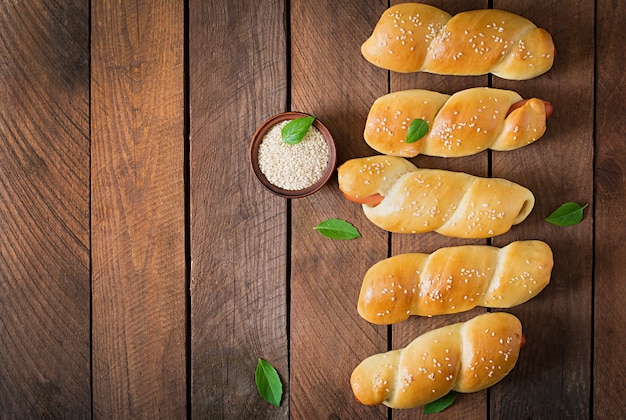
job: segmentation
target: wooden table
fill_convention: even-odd
[[[536,298],[509,311],[521,319],[528,342],[511,374],[490,390],[460,397],[449,410],[432,418],[554,419],[617,418],[626,416],[626,345],[626,297],[624,229],[626,132],[623,30],[626,13],[624,2],[605,0],[559,0],[427,1],[451,13],[476,8],[498,7],[525,16],[552,34],[558,51],[555,65],[547,74],[528,81],[506,81],[492,76],[462,77],[390,73],[365,62],[358,49],[388,5],[387,1],[323,0],[202,1],[7,0],[0,10],[0,418],[21,418],[421,418],[421,410],[398,411],[362,406],[353,399],[348,380],[352,370],[366,355],[404,346],[420,333],[485,311],[407,321],[392,327],[370,325],[356,314],[356,300],[364,271],[380,259],[403,252],[431,252],[442,246],[467,243],[490,243],[499,247],[519,238],[548,241],[556,258],[551,284]],[[415,87],[450,93],[472,86],[507,88],[551,101],[556,109],[540,142],[512,153],[489,152],[458,159],[416,157],[415,164],[510,179],[533,190],[537,204],[528,220],[490,241],[457,240],[432,234],[391,236],[366,220],[359,206],[344,200],[335,179],[309,198],[288,201],[270,194],[255,181],[247,162],[248,143],[256,127],[269,116],[288,109],[311,113],[326,123],[336,138],[339,162],[375,153],[362,140],[365,118],[374,99],[388,92]],[[275,365],[286,388],[280,407],[271,406],[258,396],[253,374],[259,357]],[[344,218],[359,228],[363,238],[350,241],[329,240],[311,228],[329,217]],[[550,225],[542,219],[566,200],[589,205],[582,223],[567,228]]]

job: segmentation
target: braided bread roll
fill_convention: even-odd
[[[362,204],[365,216],[376,225],[388,231],[400,233],[420,233],[434,231],[446,236],[465,238],[488,238],[505,233],[514,225],[522,222],[532,210],[535,199],[531,191],[517,184],[498,178],[481,178],[464,173],[433,169],[419,169],[405,158],[379,155],[348,160],[338,168],[339,188],[347,199]]]
[[[546,72],[553,66],[555,48],[550,34],[527,19],[505,11],[493,9],[466,11],[453,16],[433,6],[415,3],[405,3],[392,6],[383,13],[372,34],[361,46],[362,55],[372,64],[385,69],[404,73],[421,71],[440,74],[459,75],[478,75],[490,73],[505,79],[518,80],[530,79]]]
[[[488,148],[500,151],[508,151],[523,147],[539,139],[545,133],[547,117],[552,113],[552,104],[535,98],[524,101],[520,95],[513,91],[482,87],[460,91],[451,96],[431,91],[415,89],[391,93],[378,98],[373,104],[368,115],[364,132],[364,138],[368,145],[380,153],[394,156],[411,157],[421,154],[444,157],[457,157],[475,154]],[[412,143],[406,143],[406,138],[410,124],[415,119],[422,119],[428,123],[429,131],[424,137]]]
[[[508,308],[524,303],[539,293],[548,285],[553,265],[553,255],[549,246],[540,240],[515,241],[502,248],[490,246],[474,245],[441,248],[431,254],[413,253],[396,255],[374,264],[365,274],[358,301],[358,312],[365,320],[377,324],[391,324],[406,320],[411,315],[427,316],[456,313],[470,310],[477,306],[493,308]]]
[[[383,404],[392,408],[411,408],[424,405],[443,397],[452,390],[464,393],[476,392],[488,388],[503,379],[514,367],[518,359],[520,349],[524,342],[521,323],[515,316],[502,312],[482,314],[466,322],[449,325],[426,333],[413,340],[407,347],[371,356],[362,361],[354,370],[351,376],[351,386],[356,399],[364,405],[372,405]]]

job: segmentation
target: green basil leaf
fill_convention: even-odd
[[[257,365],[255,376],[255,380],[259,394],[268,402],[276,406],[280,406],[283,389],[281,380],[275,368],[268,362],[260,358]]]
[[[454,391],[450,391],[448,394],[442,397],[437,400],[427,404],[424,407],[424,414],[432,414],[441,412],[447,408],[455,401],[457,393]]]
[[[333,239],[348,240],[362,237],[355,226],[344,220],[335,218],[331,218],[321,222],[314,229],[324,236]]]
[[[421,119],[414,119],[411,123],[408,130],[406,138],[406,143],[408,144],[413,143],[419,140],[424,137],[427,133],[429,129],[427,122]]]
[[[575,225],[581,222],[583,218],[583,211],[588,205],[581,206],[574,202],[566,202],[558,208],[549,216],[545,220],[550,223],[559,226],[570,226]]]
[[[316,118],[312,116],[306,117],[296,118],[292,120],[283,127],[281,131],[282,141],[288,144],[293,145],[300,143]]]

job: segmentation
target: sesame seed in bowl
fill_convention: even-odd
[[[324,186],[333,175],[336,164],[336,153],[334,141],[329,131],[320,120],[308,114],[297,112],[285,112],[276,115],[265,121],[256,131],[251,142],[249,159],[254,173],[263,186],[275,194],[287,198],[298,198],[307,196],[317,191]]]

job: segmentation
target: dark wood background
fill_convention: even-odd
[[[549,73],[528,81],[506,81],[492,76],[464,77],[389,73],[363,60],[358,49],[390,2],[317,0],[208,1],[6,0],[0,6],[0,418],[423,418],[420,410],[391,411],[383,407],[363,407],[353,399],[349,384],[350,371],[367,355],[406,345],[417,335],[432,328],[474,316],[485,309],[452,316],[410,320],[392,327],[370,325],[358,316],[355,303],[363,274],[372,264],[390,255],[409,251],[431,252],[444,245],[487,242],[501,247],[517,239],[541,239],[551,244],[556,261],[551,284],[535,299],[510,311],[521,319],[528,342],[512,374],[487,391],[460,396],[450,410],[431,418],[502,419],[625,418],[626,360],[626,293],[623,212],[626,205],[623,28],[626,24],[626,5],[619,0],[427,0],[452,14],[475,8],[500,8],[525,16],[552,34],[557,48],[556,63]],[[555,110],[542,141],[510,153],[489,152],[458,159],[416,157],[415,164],[506,178],[531,188],[538,202],[528,220],[492,241],[464,241],[435,235],[390,235],[370,224],[358,206],[343,199],[335,178],[317,194],[290,202],[270,194],[255,181],[247,162],[248,143],[256,127],[272,114],[287,110],[309,112],[323,121],[336,138],[339,161],[374,154],[361,137],[371,102],[389,92],[415,87],[449,93],[473,86],[506,88],[553,102]],[[286,390],[279,409],[258,397],[253,372],[260,356],[276,366]],[[349,220],[359,228],[363,238],[337,242],[320,236],[311,228],[329,216]],[[566,200],[588,205],[582,224],[566,228],[550,225],[542,219]]]

